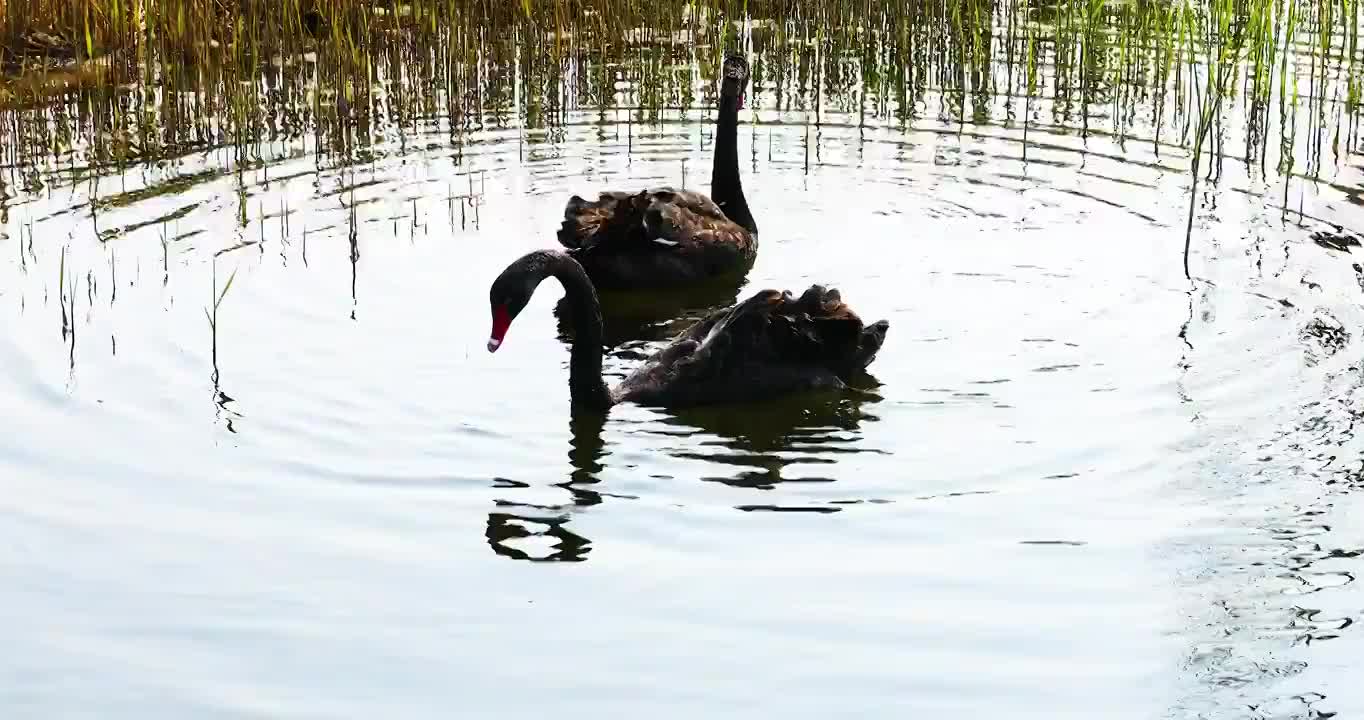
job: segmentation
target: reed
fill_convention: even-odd
[[[1039,0],[879,3],[862,0],[408,0],[3,0],[0,54],[8,77],[0,86],[0,154],[18,174],[2,181],[28,188],[42,185],[41,167],[72,155],[94,167],[161,161],[208,148],[229,147],[238,166],[252,163],[262,142],[303,141],[320,154],[353,161],[379,141],[403,137],[425,118],[441,117],[455,146],[472,130],[515,123],[531,129],[555,129],[569,109],[625,106],[639,123],[714,102],[707,84],[724,52],[739,47],[751,53],[762,107],[807,114],[816,125],[835,112],[862,125],[906,125],[921,119],[1069,129],[1131,142],[1137,125],[1153,129],[1143,140],[1190,149],[1208,143],[1211,158],[1234,154],[1293,174],[1303,151],[1309,175],[1320,171],[1319,153],[1353,149],[1361,96],[1357,0]],[[1226,147],[1220,125],[1224,100],[1240,101],[1247,121],[1240,147]],[[1299,115],[1310,125],[1300,135]]]

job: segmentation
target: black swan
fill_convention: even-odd
[[[605,290],[683,286],[746,268],[756,255],[757,229],[741,187],[737,149],[737,112],[743,105],[750,72],[747,61],[740,55],[728,55],[723,63],[711,185],[713,199],[699,192],[662,188],[633,193],[616,191],[602,192],[594,203],[575,195],[569,199],[557,237],[561,245],[582,265],[594,283]]]
[[[546,277],[555,276],[563,286],[576,330],[570,357],[570,392],[574,409],[602,411],[622,401],[654,406],[681,407],[758,400],[804,390],[845,388],[848,381],[871,363],[884,340],[889,324],[882,320],[867,326],[840,298],[838,291],[814,284],[797,299],[785,292],[762,290],[736,304],[712,312],[653,355],[614,388],[608,388],[602,377],[602,318],[597,293],[583,266],[568,254],[557,250],[540,250],[526,254],[509,265],[495,280],[490,289],[492,328],[487,347],[493,353],[503,344],[507,329]]]

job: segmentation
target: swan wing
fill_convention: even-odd
[[[749,255],[756,251],[754,239],[745,229],[728,219],[711,199],[699,193],[683,191],[654,193],[643,218],[644,236],[657,243],[662,242],[680,251],[700,254]]]
[[[830,373],[845,380],[870,364],[884,339],[888,324],[882,320],[867,327],[853,310],[843,302],[837,290],[813,284],[799,297],[772,289],[759,291],[732,307],[713,314],[689,330],[684,337],[698,344],[696,349],[676,361],[679,366],[704,375],[762,375],[779,367],[797,372]]]
[[[557,233],[558,242],[569,250],[598,253],[698,253],[719,247],[729,251],[752,252],[752,239],[743,228],[728,220],[718,206],[704,194],[667,188],[659,188],[636,193],[602,192],[594,202],[575,195],[566,203],[564,218]]]
[[[711,313],[650,358],[621,384],[622,397],[639,402],[678,406],[749,400],[809,389],[841,387],[871,362],[884,340],[888,324],[882,320],[867,326],[840,298],[838,291],[814,284],[799,297],[772,289],[758,291],[737,304]]]

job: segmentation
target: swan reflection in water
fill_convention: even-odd
[[[733,474],[704,476],[698,479],[746,488],[771,489],[783,482],[782,469],[790,464],[833,463],[836,454],[877,451],[858,447],[860,423],[879,419],[867,409],[882,399],[873,389],[879,384],[868,374],[849,390],[812,392],[751,405],[701,408],[669,413],[649,422],[662,427],[640,435],[685,440],[672,449],[661,449],[678,457],[735,467]],[[569,421],[568,478],[556,484],[570,495],[564,504],[544,505],[498,499],[487,517],[486,540],[495,554],[512,559],[539,562],[585,562],[592,548],[592,540],[569,528],[576,511],[601,504],[608,498],[635,499],[591,489],[600,483],[599,474],[603,469],[605,414],[580,414]],[[837,506],[795,508],[748,504],[739,510],[794,510],[834,512]],[[525,490],[530,485],[502,479],[496,487]],[[531,538],[550,541],[530,544],[523,541]],[[700,444],[690,439],[700,436]]]
[[[569,491],[570,502],[544,506],[500,498],[489,516],[486,537],[495,553],[516,559],[548,561],[584,561],[592,542],[567,528],[574,512],[616,496],[600,491],[605,423],[611,406],[628,401],[655,408],[670,406],[692,408],[681,412],[654,411],[662,415],[631,433],[632,439],[649,442],[649,437],[681,445],[674,457],[744,466],[738,478],[708,478],[741,487],[769,488],[782,481],[782,468],[799,460],[828,463],[835,448],[853,449],[848,435],[867,416],[860,407],[879,396],[863,388],[876,382],[865,372],[885,339],[887,321],[866,324],[843,302],[837,290],[813,284],[798,297],[773,290],[757,291],[736,304],[740,282],[725,281],[675,292],[624,293],[604,303],[580,263],[562,251],[537,250],[516,259],[494,280],[488,292],[493,321],[487,348],[496,353],[512,323],[543,280],[553,276],[565,290],[558,308],[560,338],[569,345],[570,471],[568,479],[555,485]],[[604,350],[615,345],[612,356],[636,367],[612,389],[603,372]],[[553,540],[550,551],[537,554],[518,541],[535,537]],[[497,487],[529,489],[527,484],[500,480]],[[698,445],[724,446],[716,452],[698,453]],[[663,349],[653,349],[651,340],[665,340]],[[747,505],[744,509],[792,509]]]
[[[746,276],[746,272],[735,273],[698,286],[682,289],[639,291],[599,290],[603,327],[603,345],[609,350],[633,343],[656,342],[670,340],[714,311],[735,304]],[[570,298],[566,295],[555,304],[554,311],[558,339],[566,345],[572,345],[574,331]],[[630,354],[631,359],[641,360],[649,353],[637,356]]]
[[[601,463],[604,448],[602,433],[607,418],[605,414],[583,414],[570,419],[569,461],[572,468],[566,481],[554,485],[568,491],[571,501],[561,505],[537,505],[499,499],[495,501],[496,510],[489,513],[485,533],[489,546],[499,555],[517,560],[583,562],[592,548],[590,540],[565,528],[575,510],[602,504],[603,495],[586,487],[600,483],[597,474],[603,467]],[[552,538],[554,542],[549,552],[538,556],[509,543],[528,537]],[[527,488],[525,483],[503,480],[497,483],[496,487]]]
[[[604,443],[601,436],[608,416],[600,413],[580,413],[570,418],[569,477],[565,482],[555,484],[570,493],[570,502],[560,505],[535,505],[503,499],[496,501],[497,510],[488,514],[485,536],[494,553],[517,560],[583,562],[592,549],[590,540],[566,528],[575,510],[601,504],[604,495],[588,488],[600,482],[597,475],[603,468]],[[741,272],[690,288],[659,291],[603,291],[602,319],[604,344],[615,358],[637,361],[649,355],[648,343],[668,340],[716,309],[735,303],[745,274]],[[558,338],[566,345],[571,345],[575,334],[567,295],[554,306]],[[536,555],[515,544],[528,537],[552,540],[548,551]],[[500,479],[497,487],[528,488],[525,483]]]
[[[834,464],[838,455],[882,451],[861,446],[859,430],[863,422],[880,420],[869,408],[882,399],[874,390],[880,385],[869,373],[845,390],[821,390],[736,409],[712,406],[677,411],[664,422],[673,427],[667,434],[688,440],[670,453],[676,457],[701,461],[712,467],[728,465],[734,469],[731,473],[704,475],[699,479],[738,487],[770,490],[785,482],[834,482],[834,477],[815,478],[803,473],[800,478],[784,478],[781,472],[790,465]]]

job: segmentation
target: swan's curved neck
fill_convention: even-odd
[[[602,377],[603,339],[603,324],[599,300],[594,287],[581,265],[566,253],[554,252],[546,270],[560,282],[564,289],[575,332],[570,355],[570,394],[574,409],[601,411],[612,406],[612,397]]]
[[[737,133],[739,96],[722,93],[716,125],[716,142],[711,184],[712,198],[728,218],[753,233],[757,233],[757,227],[745,198],[740,179],[737,146]]]

